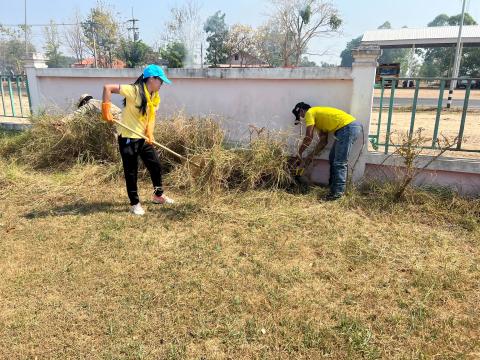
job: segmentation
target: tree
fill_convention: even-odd
[[[112,67],[113,61],[112,57],[116,50],[119,40],[119,25],[114,18],[113,11],[107,7],[103,2],[98,1],[96,7],[91,9],[86,21],[82,25],[87,46],[90,50],[96,61],[98,66],[103,67]]]
[[[226,44],[227,52],[230,57],[235,54],[238,54],[240,62],[240,66],[248,65],[248,55],[256,57],[255,32],[253,28],[249,25],[235,24],[229,30],[227,39]]]
[[[453,67],[455,52],[455,46],[448,48],[433,48],[424,50],[424,61],[421,67],[420,72],[421,76],[433,77],[446,76],[444,77],[452,76],[451,72]],[[480,48],[464,48],[462,58],[459,75],[462,76],[476,76],[480,71]],[[441,14],[428,24],[429,27],[440,26],[459,26],[461,19],[461,14],[449,17],[447,14]],[[465,13],[464,25],[475,25],[477,24],[475,20],[470,14]]]
[[[0,73],[7,74],[12,72],[16,74],[21,74],[24,70],[23,58],[26,56],[25,49],[24,32],[22,27],[18,30],[0,26]],[[35,52],[35,48],[29,40],[27,46],[27,52]],[[27,38],[31,40],[31,31],[29,27],[27,27]]]
[[[388,21],[385,22],[377,28],[380,29],[392,29],[391,23]]]
[[[153,49],[142,41],[131,41],[127,39],[120,39],[120,45],[118,51],[119,58],[123,60],[128,68],[133,68],[142,66],[148,63],[154,63],[158,61],[158,53],[155,53]]]
[[[200,14],[200,6],[195,0],[188,0],[183,6],[177,7],[173,7],[170,12],[171,12],[170,20],[166,25],[165,35],[163,40],[170,44],[172,42],[184,44],[188,54],[184,60],[186,65],[193,66],[197,59],[199,50],[199,46],[203,38],[202,25],[202,20]]]
[[[360,36],[356,38],[347,43],[346,48],[342,51],[340,56],[341,58],[341,65],[339,66],[346,67],[351,67],[353,63],[353,58],[352,53],[353,49],[354,49],[360,46],[362,38],[362,36]]]
[[[46,63],[48,67],[56,68],[63,67],[67,67],[71,64],[70,59],[64,56],[60,50],[61,44],[57,26],[55,25],[52,19],[49,26],[44,27],[45,47],[44,45],[45,54],[47,59]]]
[[[86,51],[86,47],[85,38],[83,33],[83,29],[81,24],[82,20],[81,16],[78,10],[74,14],[72,22],[76,24],[66,28],[64,35],[65,43],[75,56],[77,62],[82,62]]]
[[[299,65],[299,67],[315,67],[319,66],[313,61],[310,61],[307,56],[303,56]],[[322,65],[325,64],[327,63],[322,63]],[[324,67],[329,67],[327,66],[321,66]]]
[[[184,63],[184,59],[186,58],[187,54],[187,50],[183,43],[178,42],[169,43],[165,48],[160,50],[160,54],[161,58],[168,61],[168,67],[173,68],[182,68]]]
[[[228,37],[228,30],[227,26],[225,22],[225,14],[222,14],[219,10],[216,13],[208,18],[204,26],[204,30],[207,34],[207,41],[209,45],[207,49],[207,62],[213,66],[217,66],[219,64],[225,63],[228,55],[228,51],[226,46],[226,42]]]
[[[283,64],[282,57],[282,45],[281,45],[283,37],[277,23],[271,20],[264,25],[259,27],[255,32],[255,46],[258,57],[269,65],[273,67],[278,67]]]
[[[320,63],[320,67],[325,68],[334,68],[338,66],[336,64],[328,63],[323,61]]]
[[[329,36],[338,31],[342,23],[337,10],[330,2],[323,0],[270,0],[274,7],[272,18],[277,21],[280,27],[282,35],[282,58],[284,67],[290,65],[293,56],[293,65],[298,66],[301,60],[303,54],[307,54],[308,45],[312,39],[324,36]]]

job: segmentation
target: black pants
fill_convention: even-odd
[[[154,191],[155,195],[160,196],[163,194],[162,183],[161,164],[157,153],[151,144],[146,143],[144,139],[133,139],[120,137],[119,135],[118,140],[120,152],[122,159],[127,190],[131,205],[135,205],[139,203],[139,198],[137,186],[138,170],[138,159],[140,157],[148,170],[154,187]]]

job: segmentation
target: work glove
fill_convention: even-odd
[[[114,121],[111,111],[111,103],[109,102],[103,102],[102,105],[102,118],[109,123],[113,123],[113,119]]]

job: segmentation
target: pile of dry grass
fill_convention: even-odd
[[[265,189],[270,188],[277,189],[289,185],[292,180],[288,165],[289,156],[282,141],[266,139],[258,139],[249,144],[249,148],[237,149],[226,149],[219,144],[194,156],[191,159],[200,165],[200,169],[188,163],[174,169],[170,176],[171,183],[179,188],[197,191],[202,191],[210,193],[225,190],[238,190]]]
[[[292,181],[291,172],[289,168],[289,154],[286,140],[279,135],[271,134],[263,134],[241,147],[235,147],[227,146],[225,142],[226,133],[219,127],[217,122],[209,118],[187,118],[180,114],[170,120],[162,122],[157,128],[156,139],[161,143],[190,159],[192,161],[179,164],[177,159],[166,153],[164,154],[170,165],[175,164],[169,178],[171,185],[183,189],[210,193],[225,190],[277,189],[289,185]],[[201,166],[195,166],[192,162]]]
[[[18,136],[4,137],[0,146],[0,154],[5,158],[27,164],[37,169],[49,168],[54,169],[64,168],[79,163],[102,162],[116,162],[119,158],[116,142],[111,127],[97,116],[79,116],[70,121],[65,121],[60,116],[42,115],[32,119],[32,128]]]
[[[166,152],[160,154],[166,173],[170,173],[168,180],[172,186],[183,189],[211,192],[236,189],[245,190],[253,189],[278,188],[291,183],[291,178],[288,163],[289,156],[286,141],[280,137],[267,134],[260,136],[242,148],[232,148],[225,145],[225,133],[216,121],[210,118],[189,118],[182,114],[178,114],[170,119],[159,123],[156,128],[155,139],[160,143],[201,165],[200,169],[189,163],[181,163],[178,159]],[[42,116],[33,120],[33,125],[30,130],[18,136],[4,138],[0,144],[0,155],[29,165],[37,169],[62,169],[80,163],[119,163],[119,156],[116,141],[112,127],[96,116],[78,117],[70,121],[65,121],[58,117],[50,116]]]

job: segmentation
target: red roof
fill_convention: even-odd
[[[95,60],[92,56],[91,58],[87,58],[81,61],[82,62],[77,62],[73,64],[72,65],[73,68],[87,68],[94,67]],[[114,59],[112,68],[120,69],[126,67],[124,62],[118,59]],[[99,62],[101,62],[100,59]]]

